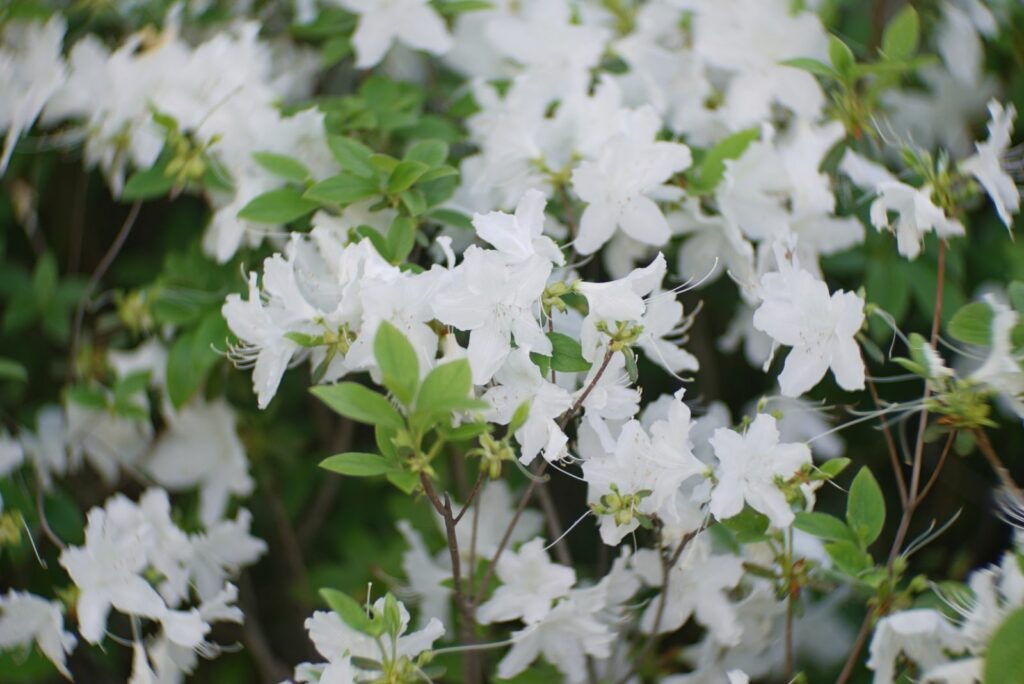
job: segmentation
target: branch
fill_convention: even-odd
[[[99,283],[110,267],[122,248],[137,219],[141,206],[141,201],[136,201],[131,207],[127,216],[113,242],[90,277],[85,290],[76,308],[70,350],[69,376],[73,371],[78,352],[85,309]]]

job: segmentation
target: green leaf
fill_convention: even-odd
[[[351,628],[372,636],[379,636],[382,631],[381,625],[377,624],[368,616],[363,606],[350,596],[340,591],[325,588],[320,590],[320,594],[333,612],[337,613],[343,622]]]
[[[75,403],[89,408],[98,409],[107,409],[108,401],[106,392],[100,387],[80,385],[65,387],[64,394],[65,401]]]
[[[370,148],[353,139],[331,134],[328,138],[328,145],[332,154],[344,170],[365,178],[372,178],[376,176],[376,170],[370,161],[370,157],[374,154]]]
[[[32,277],[32,288],[37,303],[43,305],[51,300],[56,291],[59,280],[57,260],[52,252],[46,251],[38,260],[35,266]]]
[[[795,58],[782,61],[782,65],[800,69],[819,76],[835,79],[838,75],[832,67],[816,59],[810,58]]]
[[[469,363],[465,358],[436,366],[423,380],[416,399],[417,413],[449,413],[454,410],[461,410],[472,389],[472,375]]]
[[[403,205],[411,216],[420,216],[427,210],[428,206],[425,196],[420,190],[414,188],[400,193],[399,197]]]
[[[1008,295],[1013,308],[1019,313],[1024,313],[1024,282],[1018,281],[1013,281],[1007,286]]]
[[[383,172],[384,175],[390,175],[400,163],[401,161],[389,155],[380,153],[375,153],[370,157],[370,161],[377,171]]]
[[[395,471],[387,473],[386,477],[389,482],[406,494],[410,494],[415,490],[419,483],[419,476],[415,473],[408,471]]]
[[[336,413],[358,422],[400,430],[406,426],[402,417],[384,396],[354,382],[343,382],[338,384],[312,387],[310,391]]]
[[[828,50],[831,63],[835,70],[841,77],[846,78],[851,75],[856,61],[852,52],[848,46],[841,40],[833,35],[829,35],[829,46]]]
[[[903,61],[913,56],[916,52],[919,44],[920,34],[919,18],[912,6],[908,4],[890,20],[883,33],[881,51],[888,59],[894,61]]]
[[[0,357],[0,380],[9,380],[23,382],[27,381],[28,375],[26,368],[21,364],[9,358],[4,357]]]
[[[469,217],[457,211],[445,208],[432,209],[428,214],[431,219],[439,223],[467,231],[473,231],[472,223]]]
[[[746,505],[740,513],[722,522],[722,524],[734,534],[737,542],[741,544],[757,543],[766,539],[766,535],[770,522],[766,516]]]
[[[837,518],[828,514],[815,512],[798,512],[795,517],[794,527],[819,538],[831,541],[849,541],[856,542],[857,538],[847,525]]]
[[[254,152],[252,156],[259,165],[274,175],[300,184],[306,181],[311,175],[308,169],[300,162],[288,156],[269,152]]]
[[[541,355],[531,351],[529,355],[531,360],[538,368],[542,376],[546,378],[549,375],[551,358],[550,357]]]
[[[380,324],[374,340],[374,354],[383,376],[383,384],[404,406],[412,406],[419,383],[419,363],[415,349],[405,336],[391,323],[385,321]]]
[[[356,452],[349,452],[328,457],[319,464],[321,468],[343,475],[358,477],[362,477],[383,475],[396,469],[396,464],[389,461],[379,454]]]
[[[404,216],[397,216],[389,228],[386,240],[387,249],[392,263],[398,264],[404,261],[411,252],[415,243],[416,223],[412,218]]]
[[[523,401],[516,409],[508,426],[508,432],[513,433],[521,427],[525,423],[528,418],[530,406],[530,401]]]
[[[430,168],[427,164],[417,161],[401,161],[394,169],[389,177],[387,188],[389,193],[394,194],[400,193],[408,189],[427,172]]]
[[[238,217],[242,219],[260,223],[278,224],[287,223],[302,217],[314,211],[318,206],[316,202],[304,197],[299,189],[292,187],[283,187],[255,197],[238,212]]]
[[[553,349],[551,359],[551,368],[559,372],[584,372],[590,370],[591,364],[582,355],[580,342],[562,333],[550,332],[546,335],[550,339]]]
[[[884,498],[880,488],[869,468],[864,466],[854,479],[849,491],[846,514],[847,523],[861,541],[863,547],[866,547],[876,540],[881,533],[886,515]]]
[[[306,191],[303,197],[317,202],[332,203],[344,206],[380,194],[375,182],[362,177],[344,172],[335,176],[330,177],[314,185]]]
[[[175,408],[180,408],[191,398],[202,384],[209,371],[221,358],[213,347],[222,346],[229,333],[225,322],[219,311],[213,311],[205,316],[196,327],[181,334],[177,337],[168,352],[166,371],[166,384],[168,395]]]
[[[758,139],[761,133],[760,128],[752,127],[732,134],[721,140],[705,154],[697,169],[698,174],[695,192],[702,193],[708,193],[714,190],[720,182],[725,172],[725,161],[740,157],[751,143]]]
[[[973,302],[960,308],[954,315],[948,325],[948,331],[950,335],[959,341],[968,344],[987,346],[991,344],[991,330],[994,314],[990,306],[983,302]]]
[[[873,566],[873,559],[855,543],[847,541],[838,541],[825,544],[825,550],[835,565],[837,569],[850,576],[854,577]]]
[[[439,166],[444,162],[448,155],[449,151],[449,147],[444,141],[436,139],[420,141],[411,146],[404,156],[404,160],[421,162],[432,168]]]
[[[391,253],[386,239],[379,231],[372,227],[367,225],[360,225],[355,230],[356,234],[360,237],[369,239],[375,248],[382,257],[390,262],[391,260]]]
[[[849,464],[851,462],[849,458],[842,457],[831,459],[820,464],[817,468],[830,479],[835,477],[843,471]]]
[[[1022,656],[1022,645],[1024,645],[1024,607],[1010,614],[1002,623],[989,643],[984,665],[984,684],[1024,684],[1024,656]]]
[[[133,173],[126,182],[119,199],[126,202],[132,201],[146,200],[166,196],[174,186],[174,178],[165,173],[166,164],[160,163],[149,169]]]

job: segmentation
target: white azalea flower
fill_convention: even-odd
[[[985,142],[976,144],[977,154],[959,164],[962,170],[976,177],[986,191],[997,210],[999,217],[1009,230],[1012,226],[1013,216],[1020,210],[1020,193],[1013,179],[1002,166],[1002,160],[1005,156],[1010,145],[1010,137],[1017,110],[1012,104],[1005,108],[997,100],[993,100],[987,105],[992,118],[988,125],[989,137]]]
[[[947,217],[941,208],[935,205],[931,198],[932,190],[930,184],[915,188],[900,181],[882,166],[848,150],[839,167],[858,187],[878,195],[870,207],[871,222],[876,229],[894,232],[899,253],[912,261],[920,254],[924,234],[933,230],[941,239],[965,235],[965,229],[958,219]],[[896,212],[898,216],[895,224],[890,221],[889,212]]]
[[[71,675],[66,666],[66,655],[76,647],[77,640],[71,633],[64,631],[64,621],[60,604],[46,600],[30,593],[11,590],[4,595],[0,595],[0,649],[8,649],[21,646],[28,647],[34,642],[65,678],[72,679]]]
[[[881,619],[875,628],[870,647],[870,657],[866,665],[874,671],[874,684],[886,684],[895,681],[897,660],[901,653],[925,670],[948,663],[947,651],[961,651],[967,646],[967,642],[946,619],[940,612],[929,609],[915,609],[892,614]]]
[[[552,603],[567,594],[576,581],[576,573],[572,568],[553,563],[544,548],[544,540],[538,537],[523,545],[516,551],[505,551],[496,564],[496,574],[502,583],[487,602],[477,608],[477,621],[483,624],[520,619],[527,623],[535,623],[543,619],[551,609]]]
[[[439,55],[450,49],[452,42],[444,22],[426,0],[332,0],[344,8],[359,14],[359,22],[352,40],[357,59],[356,68],[365,69],[378,65],[394,42],[398,41],[410,47]]]
[[[628,130],[608,141],[596,160],[582,162],[573,172],[573,187],[577,195],[588,205],[580,219],[579,234],[575,242],[576,250],[583,255],[593,253],[611,238],[617,227],[638,241],[657,246],[664,245],[671,235],[670,227],[655,200],[679,198],[681,192],[664,184],[675,174],[688,168],[692,160],[689,148],[682,144],[653,140],[661,124],[657,115],[651,108],[641,108],[632,115]]]
[[[568,440],[558,425],[557,419],[572,406],[573,400],[569,392],[545,379],[524,350],[515,349],[511,351],[504,365],[495,374],[496,385],[485,392],[482,398],[492,406],[487,418],[500,424],[509,424],[518,406],[528,401],[530,407],[526,422],[516,430],[515,437],[521,448],[520,461],[528,466],[538,454],[542,454],[547,461],[554,461],[561,457]]]
[[[199,486],[200,492],[200,518],[206,527],[212,526],[223,516],[231,494],[245,496],[252,492],[253,484],[244,449],[235,429],[235,416],[229,405],[221,399],[208,403],[199,399],[189,404],[170,420],[167,429],[156,442],[143,468],[160,485],[174,492]]]
[[[656,630],[659,634],[679,630],[692,615],[712,633],[719,642],[726,645],[738,645],[742,633],[734,606],[727,597],[727,593],[738,585],[743,575],[742,559],[733,555],[716,555],[712,551],[710,542],[701,534],[691,540],[669,572],[670,578],[660,623],[655,628],[658,600],[650,602],[641,619],[641,628],[648,634]],[[662,586],[662,561],[658,550],[642,549],[634,556],[634,567],[646,585],[657,587]]]
[[[1013,309],[991,296],[986,296],[985,301],[992,310],[991,337],[989,354],[981,366],[970,375],[972,379],[985,384],[997,391],[1019,417],[1024,418],[1024,370],[1021,366],[1022,359],[1014,350],[1012,332],[1019,320],[1019,314]]]
[[[743,435],[727,428],[715,429],[711,443],[719,463],[715,473],[718,481],[711,494],[710,511],[720,520],[729,518],[741,512],[745,502],[768,517],[773,525],[780,528],[788,527],[795,516],[784,496],[775,483],[776,478],[787,479],[796,473],[803,465],[811,463],[811,452],[806,444],[780,443],[775,417],[759,413]]]
[[[614,636],[607,626],[596,619],[596,614],[605,606],[600,602],[578,599],[571,595],[561,601],[539,622],[512,633],[514,644],[498,665],[497,676],[506,680],[522,672],[541,655],[564,675],[567,682],[576,683],[586,681],[586,656],[590,655],[600,659],[608,657]]]
[[[864,365],[855,336],[864,321],[863,300],[856,294],[840,290],[829,295],[827,284],[797,266],[780,259],[780,272],[765,274],[761,280],[761,294],[763,301],[753,315],[753,326],[769,335],[776,343],[792,347],[779,378],[782,394],[791,397],[797,397],[815,386],[830,368],[841,388],[855,390],[864,388]]]

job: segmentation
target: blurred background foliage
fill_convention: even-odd
[[[316,590],[327,585],[358,595],[372,582],[375,595],[401,583],[404,542],[394,527],[397,520],[408,519],[436,551],[444,542],[427,502],[405,496],[382,480],[344,479],[315,467],[325,456],[345,450],[373,450],[372,432],[339,419],[308,393],[309,376],[305,366],[288,373],[272,405],[259,412],[248,372],[234,369],[223,354],[229,334],[219,312],[226,294],[244,290],[244,273],[274,251],[271,246],[244,250],[223,266],[202,255],[200,242],[209,213],[201,199],[189,193],[143,202],[131,233],[92,296],[96,305],[86,311],[77,353],[72,353],[76,308],[92,275],[132,210],[132,202],[112,199],[99,173],[84,171],[80,148],[54,133],[27,135],[0,183],[0,358],[17,362],[0,378],[0,414],[4,427],[33,426],[39,407],[60,402],[67,382],[74,378],[112,382],[105,360],[107,349],[129,349],[152,334],[162,336],[177,358],[172,379],[186,397],[199,387],[209,396],[225,395],[239,413],[239,427],[258,487],[245,505],[254,513],[253,532],[269,543],[269,553],[240,580],[247,625],[214,634],[221,643],[237,642],[247,647],[201,664],[194,681],[230,684],[288,677],[291,665],[315,656],[301,623],[321,603]],[[314,26],[290,30],[288,5],[264,1],[254,11],[269,36],[284,33],[319,50],[327,67],[320,80],[318,102],[330,112],[328,127],[360,138],[379,151],[399,152],[410,137],[422,137],[423,128],[453,144],[454,158],[468,152],[458,145],[461,119],[473,108],[450,73],[430,71],[430,89],[380,80],[368,88],[346,60],[352,16],[326,12]],[[1010,531],[993,513],[993,476],[979,457],[953,458],[914,522],[916,532],[959,511],[961,516],[949,530],[912,559],[912,571],[961,580],[974,567],[995,560],[1008,544]],[[866,288],[867,298],[895,314],[905,332],[927,332],[933,311],[936,245],[932,236],[922,257],[910,263],[896,253],[893,237],[868,229],[865,244],[823,262],[831,287]],[[740,353],[722,353],[717,346],[739,302],[735,285],[726,278],[682,297],[688,311],[703,304],[687,346],[702,363],[685,396],[696,407],[723,400],[738,419],[753,399],[774,392],[775,374],[751,368]],[[992,210],[980,207],[965,220],[969,237],[950,242],[943,320],[983,288],[1024,278],[1024,241],[1011,240]],[[103,0],[56,3],[7,0],[0,3],[0,21],[60,9],[69,18],[68,44],[87,32],[102,35],[113,45],[141,26],[161,24],[171,2],[139,1],[127,11]],[[134,499],[146,485],[127,476],[113,488],[86,469],[58,483],[44,501],[46,516],[58,534],[71,543],[82,540],[83,512],[120,489]],[[886,21],[903,3],[893,0],[826,0],[820,10],[828,27],[862,57],[870,54]],[[45,539],[36,539],[47,566],[37,563],[29,539],[0,548],[0,590],[12,586],[42,592],[69,584]],[[1012,22],[988,48],[986,58],[1008,101],[1024,112],[1024,4],[1011,2]],[[899,506],[878,424],[869,421],[841,433],[854,464],[869,464],[886,492],[890,512]],[[80,682],[118,681],[111,672],[127,670],[128,649],[77,648],[71,660]],[[56,681],[52,667],[35,652],[25,657],[0,655],[0,682]],[[1018,481],[1024,481],[1024,436],[1018,420],[1004,415],[993,441]],[[609,559],[593,525],[584,523],[568,539],[577,563],[595,570]],[[585,505],[585,490],[578,482],[555,475],[551,487],[563,521],[573,521]],[[829,376],[809,398],[844,397],[828,411],[837,421],[849,417],[846,408],[869,409],[870,398],[841,392]],[[23,511],[30,526],[35,509],[33,483],[13,479],[0,484],[6,506]],[[646,400],[677,389],[678,382],[642,358],[639,370]],[[883,384],[890,400],[918,399],[919,382]],[[464,496],[474,476],[457,463],[444,474]],[[819,510],[840,513],[845,497],[826,488],[819,494]],[[553,669],[540,665],[515,680],[523,683],[558,681]],[[927,32],[938,16],[938,2],[914,2]],[[230,16],[225,3],[212,2],[202,20],[214,26]],[[891,344],[892,332],[874,324],[870,333],[882,350]],[[849,195],[844,209],[867,219],[867,206]],[[899,375],[897,366],[870,363],[871,376]],[[605,277],[598,259],[586,265],[587,278]],[[810,681],[829,681],[834,674],[809,671]],[[450,656],[450,682],[462,671]],[[984,138],[984,121],[979,119],[974,138]],[[934,444],[925,454],[932,464],[939,449]],[[859,621],[858,608],[850,606],[851,626]],[[674,639],[680,644],[694,635],[685,630]],[[113,623],[114,633],[127,633],[127,625]],[[846,486],[856,467],[838,479]],[[185,495],[182,510],[195,511]]]

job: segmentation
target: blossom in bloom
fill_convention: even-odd
[[[546,201],[544,194],[537,190],[528,190],[522,197],[516,207],[514,214],[496,212],[473,215],[472,223],[479,237],[489,243],[511,263],[521,263],[536,255],[542,256],[554,263],[560,265],[564,263],[564,257],[557,245],[551,238],[543,235],[544,223],[544,212]]]
[[[381,675],[379,671],[363,665],[365,661],[379,662],[382,656],[382,650],[374,638],[347,625],[336,612],[316,611],[304,624],[316,649],[328,662],[325,666],[305,666],[302,670],[330,672],[332,679],[327,681],[342,683],[367,679],[372,680]],[[383,646],[383,653],[398,659],[415,659],[419,654],[432,648],[434,642],[444,634],[444,628],[439,620],[433,619],[421,630],[405,634],[411,617],[404,605],[398,603],[400,622],[397,639],[388,634],[380,636]],[[385,599],[380,597],[374,604],[374,610],[379,613],[383,611]],[[341,679],[341,673],[354,673],[354,679]],[[360,663],[353,662],[352,658],[361,658]]]
[[[106,509],[94,508],[88,513],[84,547],[68,547],[61,554],[60,561],[79,590],[76,608],[81,636],[89,643],[98,643],[103,637],[109,611],[112,607],[123,613],[159,620],[166,612],[167,608],[161,596],[141,575],[148,564],[148,529],[137,522],[138,513],[134,505],[122,496],[117,496],[108,503]]]
[[[886,684],[895,681],[897,661],[901,654],[915,663],[927,673],[931,668],[946,664],[949,660],[946,652],[962,651],[967,645],[967,641],[946,619],[940,612],[930,609],[915,609],[892,614],[881,619],[875,629],[870,646],[870,657],[866,665],[874,671],[874,684]],[[933,681],[926,676],[923,681]]]
[[[606,455],[593,455],[582,464],[583,476],[588,485],[588,501],[599,514],[601,538],[607,544],[614,545],[640,525],[638,515],[658,515],[670,523],[679,523],[675,495],[684,481],[704,471],[705,467],[693,454],[689,434],[691,425],[689,408],[677,397],[669,406],[666,419],[654,422],[648,433],[637,420],[628,421],[622,428],[613,452]]]
[[[542,454],[547,461],[554,461],[561,457],[568,440],[556,420],[573,405],[573,399],[569,392],[544,378],[525,350],[516,349],[511,351],[505,363],[495,374],[496,385],[487,390],[482,398],[492,406],[487,418],[500,424],[508,424],[522,402],[529,402],[529,412],[525,423],[516,430],[515,437],[521,448],[520,461],[528,466],[538,454]]]
[[[658,600],[649,604],[641,619],[641,628],[646,633],[664,633],[678,630],[692,616],[709,629],[720,643],[727,645],[738,645],[742,633],[738,621],[735,607],[727,597],[727,593],[738,585],[743,575],[742,559],[733,555],[713,554],[709,540],[702,534],[691,540],[669,572],[667,593],[660,622],[656,623]],[[642,549],[634,557],[634,566],[644,583],[658,588],[663,584],[662,561],[658,550]]]
[[[988,356],[980,367],[971,374],[971,379],[986,384],[997,392],[1010,406],[1019,417],[1024,418],[1024,370],[1021,366],[1021,356],[1014,351],[1015,347],[1012,338],[1012,332],[1019,322],[1019,314],[1012,308],[988,295],[985,300],[992,311],[992,320],[990,332],[990,348]]]
[[[710,511],[720,520],[729,518],[741,512],[745,503],[767,516],[775,527],[784,528],[792,523],[794,515],[785,497],[776,484],[776,479],[788,479],[803,466],[811,463],[811,451],[805,443],[780,443],[776,419],[768,414],[758,414],[744,434],[725,428],[716,429],[710,441],[719,463],[715,470],[717,482],[711,494]]]
[[[0,131],[7,130],[0,157],[0,174],[5,171],[16,142],[24,131],[31,127],[47,102],[62,86],[66,77],[66,69],[61,55],[62,43],[66,27],[64,18],[56,12],[46,23],[14,21],[7,24],[0,35]]]
[[[583,356],[589,361],[600,360],[601,352],[606,346],[607,334],[615,331],[618,326],[628,324],[639,325],[647,310],[645,298],[660,285],[665,275],[667,266],[663,255],[659,252],[657,256],[648,266],[635,269],[625,276],[613,281],[600,283],[582,282],[576,284],[576,289],[587,299],[588,313],[582,324],[580,338]]]
[[[498,663],[497,676],[506,680],[522,672],[540,655],[560,670],[569,683],[586,682],[586,656],[605,658],[609,656],[614,636],[609,627],[597,619],[596,614],[605,606],[600,602],[578,598],[571,595],[563,599],[539,622],[530,624],[512,634],[513,644],[503,659]]]
[[[943,210],[932,202],[932,188],[929,184],[916,188],[900,181],[882,166],[848,150],[840,165],[840,170],[851,178],[854,184],[877,195],[870,208],[870,219],[876,229],[894,231],[899,253],[911,261],[920,254],[924,234],[933,230],[941,239],[964,235],[965,229],[958,219],[947,217]],[[889,212],[895,212],[898,216],[894,224],[890,219]]]
[[[373,67],[381,61],[393,43],[398,41],[410,47],[439,55],[451,48],[451,38],[443,21],[426,0],[335,0],[338,4],[359,15],[359,22],[352,40],[357,59],[356,66],[361,69]]]
[[[544,540],[538,537],[523,545],[516,551],[506,551],[500,558],[496,566],[496,573],[502,584],[486,602],[477,609],[477,621],[483,624],[520,619],[527,623],[539,622],[549,612],[554,601],[566,595],[576,582],[576,573],[572,568],[553,563],[544,548]]]
[[[595,161],[584,161],[574,170],[572,178],[574,191],[588,205],[580,219],[579,234],[575,242],[576,250],[583,255],[593,253],[611,238],[617,227],[636,240],[647,244],[662,245],[669,241],[671,230],[655,199],[678,199],[680,192],[664,184],[675,174],[688,168],[692,160],[689,148],[679,143],[653,140],[660,126],[659,118],[652,108],[641,108],[634,113],[627,130],[608,141]]]
[[[0,649],[7,649],[20,646],[29,646],[34,642],[65,678],[72,679],[71,675],[66,666],[66,655],[75,648],[77,641],[73,634],[64,631],[64,622],[60,604],[46,600],[30,593],[11,590],[4,595],[0,595]]]
[[[780,272],[765,274],[761,280],[762,302],[753,315],[753,327],[768,334],[776,343],[792,347],[779,378],[782,394],[795,398],[814,387],[822,378],[827,370],[831,369],[840,387],[851,391],[864,388],[864,366],[859,347],[854,338],[864,321],[864,302],[857,294],[840,290],[830,295],[827,284],[794,264],[787,263],[780,259]]]
[[[231,494],[245,496],[252,492],[253,484],[244,450],[235,428],[235,417],[229,405],[222,398],[208,403],[200,400],[189,404],[169,420],[168,427],[156,442],[144,465],[144,470],[160,485],[174,492],[199,486],[200,493],[200,519],[207,528],[220,520],[224,513]]]
[[[977,153],[960,164],[961,170],[974,176],[981,184],[989,196],[996,209],[999,216],[1008,229],[1012,227],[1013,217],[1020,209],[1020,193],[1013,179],[1002,166],[1002,161],[1010,145],[1010,137],[1017,110],[1012,104],[1005,108],[997,100],[993,100],[987,105],[992,118],[988,125],[989,137],[985,142],[976,144]]]

